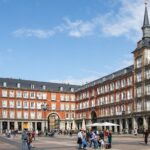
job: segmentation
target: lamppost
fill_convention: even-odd
[[[48,108],[48,107],[47,103],[43,103],[42,105],[41,103],[41,108],[44,112],[45,116],[44,114],[45,118],[45,123],[44,130],[46,136],[46,119],[47,121],[46,116],[46,112]]]

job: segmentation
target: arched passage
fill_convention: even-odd
[[[95,111],[92,111],[91,114],[91,119],[92,123],[96,123],[97,121],[97,116]]]
[[[55,129],[60,129],[60,116],[59,118],[58,114],[55,113],[51,113],[48,117],[48,131]]]

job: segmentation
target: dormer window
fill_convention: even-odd
[[[3,82],[3,87],[7,87],[7,83],[5,82]]]
[[[60,87],[60,91],[63,91],[63,87]]]
[[[21,84],[19,83],[17,83],[17,88],[20,88],[21,86]]]
[[[73,92],[74,92],[74,88],[71,88],[70,91]]]
[[[31,84],[31,89],[34,89],[34,84]]]
[[[46,85],[43,85],[42,88],[44,90],[46,90]]]

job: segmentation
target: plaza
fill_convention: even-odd
[[[69,135],[57,135],[54,137],[37,137],[35,141],[33,141],[33,146],[34,146],[33,150],[55,150],[59,149],[64,150],[77,150],[77,145],[76,143],[77,135],[73,135],[71,138]],[[149,150],[150,148],[150,139],[148,145],[146,145],[144,144],[144,140],[142,135],[138,135],[136,138],[134,135],[130,135],[126,134],[124,135],[113,135],[112,150],[136,150],[134,149],[141,150]],[[9,150],[11,146],[11,150],[21,150],[21,140],[20,135],[16,135],[18,136],[12,138],[8,138],[3,135],[0,135],[0,149],[3,150]],[[91,150],[94,148],[91,148],[87,147],[87,150]]]

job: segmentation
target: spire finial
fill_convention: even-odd
[[[148,0],[145,0],[145,6],[149,5],[148,4]]]

